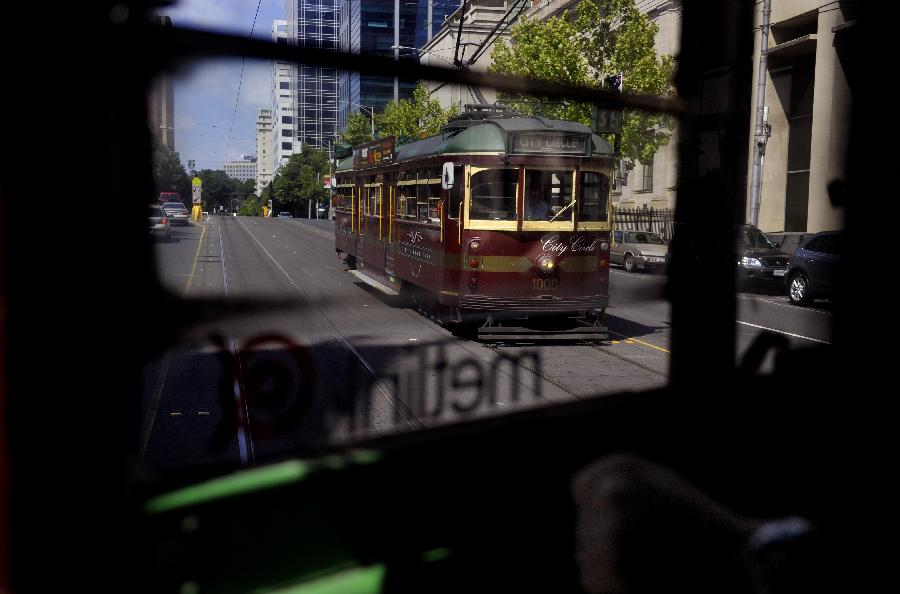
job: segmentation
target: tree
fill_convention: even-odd
[[[322,176],[329,172],[328,156],[326,151],[303,145],[300,153],[293,154],[289,159],[278,171],[270,185],[272,196],[280,205],[289,204],[296,213],[300,207],[311,208],[309,202],[317,204],[328,199],[328,191],[324,189]]]
[[[369,116],[361,113],[354,112],[349,115],[347,127],[340,132],[341,141],[352,146],[362,144],[373,140],[372,133],[372,124]]]
[[[198,176],[202,182],[202,200],[208,210],[217,210],[220,205],[229,210],[236,209],[248,194],[245,188],[246,183],[230,177],[222,170],[206,170],[199,171]],[[252,190],[248,193],[252,194]]]
[[[500,40],[494,50],[491,70],[500,73],[603,88],[606,76],[622,75],[622,92],[669,96],[674,92],[671,82],[674,70],[674,59],[670,56],[657,56],[653,47],[658,27],[636,8],[634,0],[584,0],[577,6],[574,21],[566,10],[562,16],[540,21],[524,19],[511,28],[511,46]],[[625,109],[622,139],[622,153],[632,168],[635,161],[650,162],[659,148],[668,142],[674,122],[669,116]],[[527,114],[538,114],[590,124],[591,105],[581,103],[554,105],[539,97],[502,94],[500,98],[514,102],[514,107]]]
[[[379,137],[395,136],[399,142],[412,141],[439,133],[441,128],[455,112],[454,108],[442,109],[439,100],[432,98],[427,88],[421,81],[415,89],[411,98],[389,103],[385,108],[383,113],[376,118],[377,128]]]
[[[162,192],[176,192],[180,194],[183,202],[191,196],[191,181],[180,161],[180,156],[154,138],[153,147],[153,156],[152,169],[157,193]],[[152,203],[156,203],[156,195],[149,199]]]

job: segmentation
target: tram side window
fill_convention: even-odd
[[[381,212],[380,208],[381,204],[380,187],[369,187],[370,193],[370,197],[369,201],[370,205],[370,210],[369,214],[376,216],[380,216]]]
[[[573,172],[568,170],[525,170],[525,221],[548,221],[558,216],[557,220],[571,220],[571,214],[568,210],[563,214],[563,210],[572,203],[572,184]]]
[[[609,179],[606,175],[596,172],[587,172],[582,173],[582,194],[580,204],[579,221],[608,221],[608,200],[610,188]]]
[[[515,221],[517,217],[516,210],[516,199],[518,176],[518,169],[491,169],[477,172],[471,176],[470,184],[471,192],[469,219],[507,221]]]

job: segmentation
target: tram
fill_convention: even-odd
[[[607,141],[580,123],[522,116],[500,106],[467,106],[466,111],[452,119],[438,135],[398,146],[391,137],[352,148],[354,154],[337,163],[334,195],[336,252],[345,259],[352,274],[387,293],[409,292],[425,311],[443,323],[477,331],[478,339],[607,338],[602,318],[608,304],[610,228],[609,195],[614,163],[614,152]]]

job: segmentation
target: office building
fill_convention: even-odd
[[[249,180],[255,180],[257,172],[257,160],[255,156],[247,155],[242,155],[240,160],[229,161],[224,163],[223,168],[227,175],[242,182]]]
[[[297,64],[290,62],[284,62],[275,60],[273,64],[272,95],[272,137],[273,165],[276,169],[285,163],[294,152],[295,148],[299,151],[299,144],[295,142],[297,137],[296,122],[296,96]],[[274,20],[272,27],[272,41],[278,44],[289,44],[288,25],[287,20]]]
[[[271,183],[274,170],[273,137],[272,109],[260,109],[257,119],[256,132],[257,165],[256,172],[256,195],[260,196],[263,190]]]
[[[365,55],[374,55],[399,58],[403,57],[418,56],[420,49],[439,31],[444,22],[461,4],[459,0],[341,0],[342,17],[340,32],[340,47],[342,51]],[[407,98],[411,95],[417,81],[367,75],[361,75],[356,72],[341,72],[339,127],[345,127],[351,111],[359,111],[359,105],[380,112],[389,102]]]

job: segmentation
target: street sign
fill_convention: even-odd
[[[594,113],[593,129],[596,134],[622,134],[622,123],[623,113],[621,108],[614,108],[596,107]]]
[[[193,204],[201,204],[201,200],[202,180],[198,177],[194,177],[192,180],[192,198]]]

